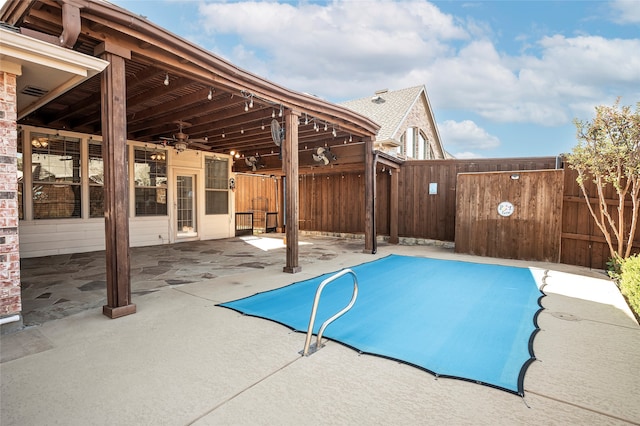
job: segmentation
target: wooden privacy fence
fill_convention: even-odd
[[[236,234],[247,234],[249,228],[251,233],[255,230],[260,230],[264,232],[274,232],[280,227],[283,222],[282,207],[283,198],[281,192],[281,179],[275,176],[253,175],[238,173],[236,176],[235,205],[236,217]],[[251,223],[249,227],[247,221],[251,217]],[[238,216],[241,212],[243,215]]]
[[[556,157],[535,157],[529,158],[480,159],[466,160],[438,160],[408,161],[403,164],[400,170],[399,183],[398,212],[399,222],[399,236],[449,241],[455,241],[456,219],[456,187],[457,177],[459,173],[505,171],[555,169],[557,162]],[[435,189],[435,193],[431,193],[430,188]]]
[[[400,237],[420,238],[455,242],[457,251],[489,256],[552,261],[604,269],[609,256],[603,237],[591,218],[575,181],[575,171],[555,169],[562,165],[557,157],[534,158],[407,161],[390,173],[378,165],[376,179],[376,204],[375,219],[377,235],[390,235],[392,218],[397,217],[396,226]],[[319,168],[317,173],[308,173],[299,176],[299,230],[359,234],[364,233],[364,173],[360,170],[333,172]],[[253,198],[263,197],[269,200],[269,210],[278,212],[278,227],[283,225],[283,206],[274,200],[283,200],[281,178],[238,174],[235,211],[251,211]],[[496,203],[509,200],[514,206],[514,213],[510,218],[498,217]],[[640,250],[640,233],[637,234],[634,251]],[[512,180],[510,172],[520,172],[520,180]],[[614,193],[607,193],[615,210]],[[632,220],[629,205],[627,219]]]
[[[611,256],[605,238],[595,223],[589,211],[583,195],[576,181],[577,172],[566,167],[565,172],[562,223],[561,255],[560,262],[568,264],[584,266],[605,270],[607,262]],[[611,185],[607,185],[604,189],[604,193],[611,216],[617,220],[618,215],[617,210],[619,204],[617,195]],[[625,234],[628,235],[632,219],[631,197],[629,195],[625,207]],[[596,186],[591,182],[587,182],[586,187],[594,211],[598,211]],[[632,248],[632,253],[640,253],[640,228],[636,233]]]
[[[457,196],[455,242],[456,252],[492,257],[559,262],[560,258],[560,246],[562,207],[564,176],[562,170],[547,170],[543,171],[532,171],[459,174],[457,181]]]

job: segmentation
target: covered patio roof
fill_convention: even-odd
[[[242,69],[198,46],[173,34],[142,17],[103,0],[38,0],[31,2],[8,0],[0,14],[0,20],[19,28],[22,33],[39,39],[66,46],[89,55],[97,55],[101,46],[126,52],[126,104],[127,136],[129,140],[160,143],[163,138],[177,137],[182,123],[182,132],[186,135],[189,148],[227,154],[233,150],[242,154],[267,156],[278,153],[270,132],[273,117],[283,125],[283,110],[295,110],[301,117],[297,142],[306,145],[329,145],[374,137],[379,126],[364,116],[314,96],[290,90]],[[34,110],[21,108],[18,117],[18,123],[99,135],[102,133],[101,112],[100,77],[96,76]],[[46,75],[30,76],[23,86],[47,91]],[[27,106],[37,99],[38,90],[18,94]],[[79,21],[78,30],[74,30],[74,21]],[[319,125],[321,130],[316,132],[314,125]]]
[[[373,144],[379,126],[364,116],[314,96],[290,90],[244,70],[200,47],[171,33],[141,17],[103,0],[8,0],[0,11],[0,21],[6,26],[27,36],[105,60],[110,63],[102,73],[45,102],[38,103],[38,98],[49,94],[48,77],[45,73],[27,73],[20,85],[31,89],[18,94],[18,123],[55,129],[101,135],[104,166],[105,224],[108,302],[102,311],[111,318],[135,313],[136,307],[131,302],[129,245],[129,216],[126,196],[128,178],[126,151],[126,140],[170,145],[180,151],[187,148],[228,155],[233,151],[242,155],[268,157],[270,173],[286,175],[285,206],[287,250],[285,272],[298,273],[298,198],[299,150],[309,147],[353,144],[343,163],[333,166],[357,168],[365,172],[365,251],[375,252],[374,196],[375,192],[375,163]],[[273,137],[272,132],[277,127],[284,129],[284,137]],[[21,108],[35,102],[38,108]]]

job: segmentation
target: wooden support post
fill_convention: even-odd
[[[389,243],[394,244],[399,244],[398,225],[398,213],[399,179],[399,169],[389,169],[391,173],[390,192],[389,196],[390,200],[389,225],[390,233]]]
[[[283,167],[286,178],[286,205],[285,209],[286,221],[286,227],[285,231],[286,241],[286,265],[283,269],[284,272],[293,273],[299,272],[303,269],[299,266],[298,238],[299,224],[299,173],[298,168],[299,164],[298,153],[298,129],[300,113],[296,111],[287,110],[285,116],[285,139],[283,143]]]
[[[110,64],[103,72],[101,81],[102,129],[103,142],[105,225],[106,253],[107,304],[103,306],[103,314],[111,318],[116,318],[136,312],[136,305],[131,303],[130,267],[128,202],[129,193],[128,189],[126,121],[126,90],[125,57],[108,51],[103,44],[97,48],[96,53],[102,54],[103,59],[107,60]]]
[[[365,180],[365,228],[364,232],[365,244],[364,252],[375,254],[376,249],[374,239],[376,238],[375,231],[375,167],[373,143],[373,139],[369,139],[365,140],[364,148],[365,152],[365,170],[364,174]]]

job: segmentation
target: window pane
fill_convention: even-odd
[[[206,214],[228,214],[228,191],[219,191],[207,190],[205,195],[206,197]]]
[[[206,182],[205,189],[220,189],[225,190],[227,189],[228,173],[228,159],[205,158],[205,171],[206,176],[205,178]]]
[[[34,219],[67,218],[79,218],[81,206],[80,199],[80,185],[60,184],[45,184],[33,183]]]
[[[43,134],[36,133],[32,133],[32,169],[34,182],[67,182],[80,183],[80,139]]]
[[[88,144],[89,180],[89,214],[91,218],[104,217],[104,166],[102,154],[102,147],[101,143],[91,142]]]
[[[135,210],[137,216],[167,215],[167,200],[166,196],[167,180],[167,176],[166,155],[165,151],[157,150],[135,149],[134,154],[135,194]]]
[[[32,157],[33,197],[34,219],[65,218],[81,218],[80,156],[80,139],[41,133],[31,133]]]
[[[406,156],[409,157],[413,158],[414,154],[414,128],[408,128],[405,134],[406,136],[405,141],[406,151]]]
[[[417,158],[421,160],[426,159],[425,154],[426,141],[422,132],[419,132],[418,137],[418,149]]]
[[[166,189],[142,188],[135,188],[135,196],[136,216],[144,216],[165,215],[167,214],[166,193]]]

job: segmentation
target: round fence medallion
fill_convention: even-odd
[[[514,211],[514,207],[512,203],[505,201],[506,202],[501,202],[498,206],[497,210],[500,216],[507,217],[512,215]]]

